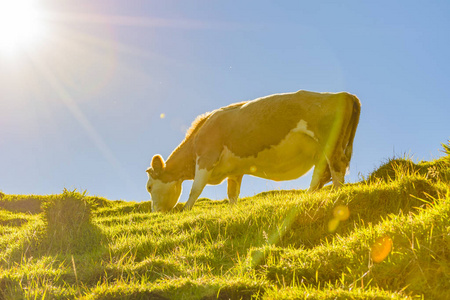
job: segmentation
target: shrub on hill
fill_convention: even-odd
[[[43,219],[46,226],[46,237],[41,245],[41,249],[45,251],[69,253],[82,253],[88,251],[92,251],[98,244],[100,232],[91,222],[91,204],[87,200],[84,193],[83,194],[73,191],[64,190],[62,194],[50,198],[42,203]]]

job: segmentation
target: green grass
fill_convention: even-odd
[[[200,199],[191,211],[181,213],[178,209],[169,214],[151,213],[151,204],[108,200],[68,190],[59,195],[29,196],[0,194],[0,299],[450,299],[450,228],[450,156],[445,144],[446,156],[429,162],[414,162],[407,158],[390,159],[361,182],[345,185],[339,192],[327,188],[315,193],[296,190],[267,192],[241,199],[236,206],[230,207],[227,201]]]

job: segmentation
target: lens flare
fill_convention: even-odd
[[[374,262],[379,263],[381,262],[388,256],[392,249],[393,243],[392,239],[388,236],[384,236],[377,239],[371,248],[371,257]]]
[[[335,217],[328,222],[328,228],[329,232],[333,232],[336,230],[339,225],[341,221],[344,221],[348,219],[350,215],[350,212],[348,207],[344,205],[337,205],[333,210],[333,216]]]
[[[334,218],[332,219],[328,222],[328,231],[330,232],[334,232],[337,228],[338,227],[340,222],[339,219]]]
[[[350,214],[349,209],[347,206],[343,205],[338,205],[340,206],[335,207],[333,211],[333,213],[334,217],[340,221],[344,221],[348,219]]]

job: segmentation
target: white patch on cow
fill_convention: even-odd
[[[307,129],[307,122],[304,120],[300,120],[295,128],[290,131],[293,132],[300,132],[305,134],[309,136],[315,140],[317,141],[317,139],[315,136],[313,131]]]
[[[180,195],[182,190],[181,181],[164,182],[158,179],[153,179],[152,181],[147,183],[147,188],[151,195],[153,204],[152,211],[168,211],[173,208],[176,204]]]
[[[173,183],[174,182],[168,182],[166,183],[158,179],[154,179],[152,185],[152,190],[154,191],[165,190],[169,188]]]
[[[209,174],[208,184],[218,184],[228,177],[247,174],[272,180],[278,181],[295,179],[307,173],[314,165],[318,156],[319,147],[313,132],[307,129],[305,121],[300,121],[296,129],[291,130],[282,141],[278,144],[259,152],[254,156],[244,157],[240,157],[225,146],[222,152],[219,161]]]
[[[195,183],[198,182],[198,185],[202,185],[207,179],[209,177],[209,173],[207,169],[200,169],[197,163],[196,168],[194,180],[194,184],[193,188],[195,187]],[[205,184],[207,184],[206,182]]]

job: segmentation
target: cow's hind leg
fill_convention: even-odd
[[[230,202],[230,204],[234,204],[236,203],[240,193],[240,189],[243,176],[244,175],[240,175],[240,176],[229,177],[227,181],[227,186],[228,198]]]
[[[339,189],[344,183],[345,175],[347,167],[348,166],[341,163],[337,163],[335,162],[334,164],[333,162],[330,170],[334,188]]]
[[[323,157],[315,166],[311,182],[308,191],[313,191],[317,190],[321,188],[326,184],[331,181],[331,175],[330,168],[329,168],[327,160]]]
[[[349,166],[350,162],[351,154],[346,153],[347,139],[344,137],[338,142],[331,155],[331,156],[328,160],[328,164],[330,171],[334,188],[338,189],[344,184],[345,174]]]
[[[353,142],[359,120],[360,108],[360,102],[354,95],[349,98],[351,101],[347,101],[347,107],[344,111],[348,112],[343,116],[341,125],[338,127],[339,121],[335,122],[337,130],[332,132],[328,140],[328,143],[324,150],[325,155],[327,159],[334,187],[339,189],[344,183],[345,174],[349,166],[352,154]]]
[[[333,180],[333,184],[336,188],[340,188],[344,182],[345,174],[349,167],[353,149],[353,143],[356,131],[358,125],[361,106],[359,100],[353,96],[352,100],[352,109],[350,117],[347,123],[340,140],[339,139],[334,150],[331,158],[329,162],[331,173]]]

